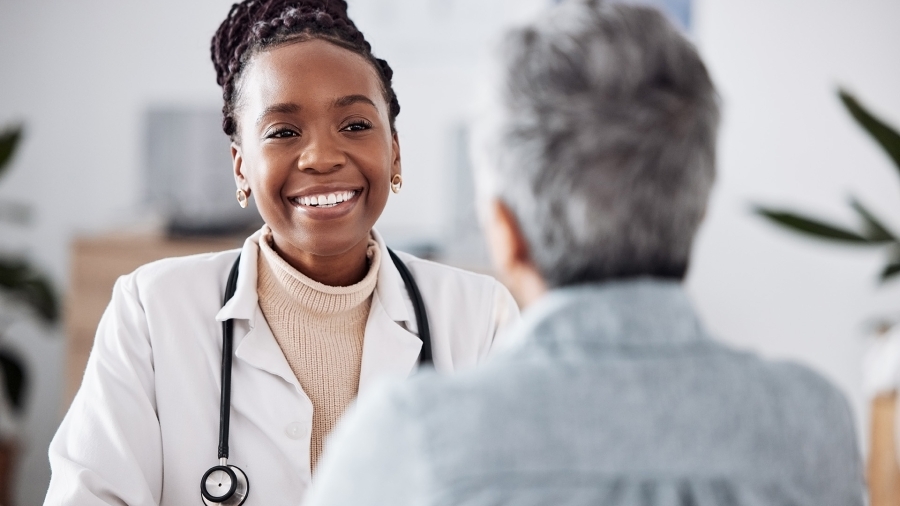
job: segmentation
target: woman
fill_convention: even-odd
[[[310,480],[325,437],[352,398],[382,377],[404,377],[415,369],[423,344],[412,294],[400,271],[406,267],[420,290],[431,331],[432,362],[439,372],[476,365],[494,347],[499,330],[519,316],[509,292],[492,279],[400,254],[395,265],[381,237],[372,228],[385,206],[390,190],[399,191],[402,183],[398,135],[393,125],[400,108],[391,86],[391,67],[371,54],[369,45],[348,17],[344,1],[248,0],[234,6],[213,39],[212,54],[224,98],[224,130],[230,136],[238,203],[254,197],[266,225],[237,251],[156,261],[119,280],[100,326],[82,385],[49,450],[53,474],[46,504],[198,504],[202,482],[211,488],[202,500],[215,505],[217,477],[240,482],[238,475],[207,474],[218,462],[221,377],[231,371],[227,465],[243,470],[251,484],[245,505],[299,504]],[[228,277],[237,262],[237,277],[233,297],[222,305]],[[222,321],[233,325],[233,355],[223,343]]]

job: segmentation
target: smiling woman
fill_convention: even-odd
[[[382,85],[371,64],[359,55],[325,40],[310,41],[282,45],[257,55],[243,73],[237,103],[237,139],[232,147],[235,177],[238,187],[249,195],[256,195],[260,213],[272,231],[273,248],[293,267],[319,282],[331,285],[347,286],[360,281],[368,270],[365,253],[369,243],[369,232],[386,205],[391,177],[400,174],[400,145],[392,128],[388,106],[383,97]],[[338,194],[351,196],[338,204]]]
[[[232,148],[237,186],[249,195],[256,195],[260,212],[271,229],[274,249],[297,270],[322,283],[345,286],[358,282],[367,273],[366,256],[370,230],[386,205],[391,177],[400,174],[400,150],[396,132],[392,129],[389,108],[383,97],[382,84],[372,65],[362,56],[324,40],[319,39],[279,46],[257,55],[243,72],[236,105],[236,140]],[[337,204],[338,194],[352,197]]]
[[[508,291],[493,279],[390,251],[373,227],[394,192],[402,186],[400,144],[394,124],[400,109],[386,61],[375,58],[369,45],[347,15],[347,3],[337,0],[248,0],[234,5],[212,41],[212,56],[224,97],[223,128],[229,134],[238,205],[253,197],[266,224],[237,251],[165,260],[144,266],[119,280],[100,326],[82,385],[50,448],[52,478],[46,504],[216,504],[300,504],[329,432],[355,396],[382,378],[404,378],[430,358],[436,371],[447,372],[474,366],[495,349],[504,327],[518,319],[518,310]]]

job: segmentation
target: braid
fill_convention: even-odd
[[[234,141],[237,130],[235,107],[238,79],[249,58],[258,51],[290,41],[318,38],[326,40],[360,55],[372,64],[381,79],[385,99],[389,105],[389,120],[392,131],[401,108],[391,83],[393,71],[385,60],[373,57],[370,45],[347,14],[348,7],[345,0],[244,0],[233,5],[211,41],[211,58],[216,71],[217,82],[223,89],[223,129]]]

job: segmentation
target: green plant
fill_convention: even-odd
[[[59,303],[52,284],[47,277],[23,258],[4,254],[0,259],[0,291],[4,296],[0,302],[4,301],[19,304],[29,309],[42,321],[48,324],[56,323],[59,318]],[[19,410],[23,407],[25,390],[27,385],[27,372],[24,363],[14,352],[3,347],[3,339],[6,328],[0,328],[0,371],[4,376],[7,396],[13,408]],[[7,172],[16,149],[22,137],[22,128],[18,126],[0,132],[0,177]],[[0,213],[0,219],[12,222],[22,222],[21,206],[10,206],[5,209],[13,212]]]
[[[851,195],[849,204],[859,217],[860,223],[859,228],[855,230],[832,224],[817,218],[812,218],[781,209],[775,209],[758,206],[754,209],[758,214],[783,227],[816,238],[845,243],[885,247],[888,252],[888,261],[881,271],[880,278],[883,282],[900,274],[900,239],[857,199]],[[870,112],[854,97],[843,89],[839,89],[838,94],[845,107],[860,126],[873,137],[888,155],[900,174],[900,133]]]

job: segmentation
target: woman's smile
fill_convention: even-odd
[[[292,204],[297,212],[308,218],[315,220],[330,220],[342,217],[353,211],[359,201],[363,190],[361,188],[332,190],[321,188],[314,188],[293,196],[288,197],[288,201]]]
[[[309,196],[294,197],[290,199],[297,205],[319,207],[332,207],[344,202],[348,201],[358,193],[355,189],[350,191],[341,191],[324,194]]]

